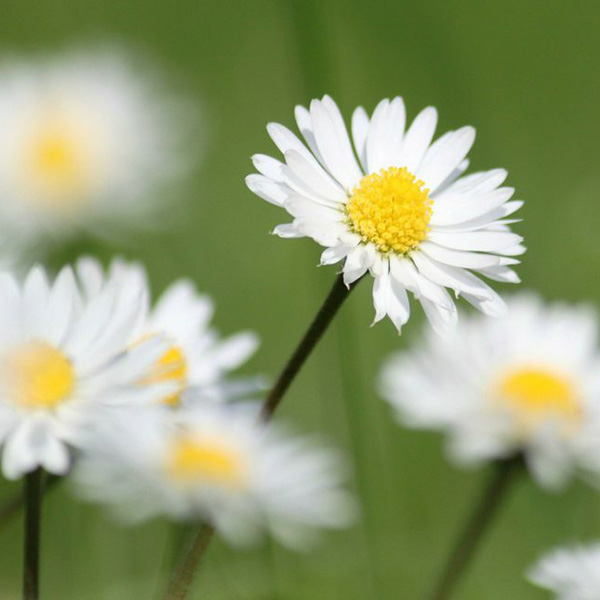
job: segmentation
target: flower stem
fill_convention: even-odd
[[[39,600],[39,560],[41,513],[43,490],[43,470],[39,468],[25,476],[23,497],[25,510],[24,527],[24,555],[23,600]]]
[[[296,349],[284,367],[263,404],[260,414],[261,422],[268,422],[279,405],[289,387],[309,356],[312,352],[342,305],[359,281],[354,283],[349,287],[345,287],[341,273],[336,279],[329,293]],[[214,533],[214,529],[210,524],[202,523],[175,569],[165,597],[169,600],[183,600],[187,594],[199,565]]]
[[[17,515],[24,505],[24,496],[22,492],[18,492],[6,500],[0,507],[0,531]],[[64,477],[48,474],[45,479],[43,493],[45,494],[55,487],[55,484],[62,480]]]
[[[472,510],[471,515],[459,535],[442,571],[432,594],[428,596],[429,600],[446,600],[451,597],[472,559],[478,546],[492,523],[515,478],[523,459],[519,456],[511,459],[499,461],[494,465],[494,471],[484,487]]]
[[[289,386],[317,344],[337,313],[339,309],[354,288],[358,281],[347,288],[343,282],[343,277],[341,273],[336,279],[331,290],[299,344],[280,374],[276,382],[264,403],[261,412],[261,418],[265,421],[269,420],[280,403]]]

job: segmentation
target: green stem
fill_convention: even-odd
[[[23,600],[39,600],[39,564],[41,513],[43,490],[43,470],[39,468],[25,476],[24,485],[24,506],[25,510],[24,545],[24,566],[23,589]]]
[[[475,552],[498,513],[498,510],[506,496],[523,461],[520,456],[515,458],[496,462],[494,466],[494,471],[476,502],[469,518],[461,531],[438,579],[433,592],[428,596],[429,600],[446,600],[451,597],[474,556]]]
[[[20,511],[23,507],[24,503],[24,496],[22,492],[17,492],[4,503],[0,508],[0,530],[8,524]],[[55,487],[56,484],[63,479],[63,477],[52,475],[47,475],[45,479],[43,493],[45,494]]]
[[[343,282],[343,275],[338,275],[327,297],[295,350],[281,372],[271,391],[263,404],[260,415],[261,421],[268,422],[279,405],[289,387],[327,329],[340,308],[358,282],[353,283],[348,289]],[[198,568],[214,534],[214,528],[207,523],[203,523],[185,551],[175,570],[165,596],[167,600],[182,600],[187,594]]]

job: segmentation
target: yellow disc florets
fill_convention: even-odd
[[[246,463],[242,454],[235,446],[225,441],[211,438],[187,437],[183,436],[173,440],[170,456],[167,467],[171,476],[182,483],[193,484],[212,484],[232,488],[240,488],[245,485],[246,473]]]
[[[563,374],[535,367],[525,367],[512,370],[507,373],[498,381],[496,393],[502,405],[513,413],[519,423],[527,430],[548,419],[553,419],[563,424],[563,430],[568,431],[580,421],[582,408],[575,386]]]
[[[424,188],[425,183],[419,180],[405,168],[390,167],[362,178],[352,194],[346,206],[350,228],[361,236],[363,243],[374,243],[380,252],[406,254],[418,246],[427,236],[429,222],[432,214],[432,201],[428,196],[428,190]]]
[[[16,349],[6,357],[4,366],[6,371],[6,376],[15,402],[21,407],[31,409],[53,409],[68,399],[75,385],[75,372],[71,363],[62,351],[45,342],[34,341]]]

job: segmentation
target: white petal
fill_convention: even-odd
[[[514,192],[514,188],[500,188],[486,193],[466,194],[458,196],[455,194],[447,194],[435,199],[433,209],[433,214],[430,221],[431,226],[444,226],[457,225],[481,217],[505,204],[512,196]]]
[[[220,367],[226,369],[235,369],[247,360],[251,355],[255,353],[259,345],[259,338],[254,332],[240,332],[222,341],[218,346],[214,356]]]
[[[421,111],[414,120],[405,135],[398,161],[398,166],[404,166],[413,174],[417,171],[430,144],[434,134],[437,122],[437,110],[433,107],[427,107]]]
[[[297,125],[305,140],[310,150],[321,165],[325,164],[321,156],[313,133],[311,116],[308,110],[304,106],[298,105],[295,108],[295,114]]]
[[[493,252],[502,252],[520,243],[523,238],[517,234],[506,232],[496,232],[474,231],[451,233],[436,231],[431,231],[428,238],[439,245],[458,250]]]
[[[269,156],[261,154],[255,154],[252,158],[253,165],[264,176],[276,182],[283,183],[283,176],[281,170],[283,163]]]
[[[411,260],[407,258],[391,257],[390,264],[392,277],[413,293],[417,299],[425,298],[446,308],[446,310],[451,310],[454,305],[449,295],[444,288],[428,279],[419,273]]]
[[[267,126],[267,130],[274,143],[276,144],[281,153],[285,155],[286,151],[293,150],[300,154],[307,160],[317,162],[315,158],[302,142],[298,138],[297,136],[284,126],[277,123],[269,123]]]
[[[479,298],[491,298],[491,288],[486,284],[475,276],[464,269],[441,263],[430,258],[420,252],[413,252],[412,258],[420,272],[426,277],[439,285],[453,289],[458,293],[469,293]]]
[[[404,287],[401,285],[390,276],[389,270],[384,270],[382,274],[375,278],[373,289],[373,299],[376,312],[373,325],[388,315],[399,332],[408,319],[410,314],[408,298]]]
[[[2,460],[2,467],[5,477],[10,480],[16,479],[27,473],[36,469],[39,465],[35,448],[31,443],[31,439],[38,425],[35,417],[30,417],[20,423],[17,427],[7,438],[4,444]]]
[[[289,192],[289,188],[262,175],[252,174],[247,176],[245,180],[247,186],[250,190],[261,198],[272,204],[279,206],[282,206]]]
[[[460,129],[433,144],[426,154],[421,165],[416,173],[417,177],[425,181],[426,186],[432,191],[436,189],[464,159],[473,145],[475,138],[475,131],[473,127],[468,126]]]
[[[272,233],[282,238],[301,238],[306,235],[296,229],[293,223],[290,224],[282,224],[275,227]]]
[[[304,183],[312,193],[320,197],[337,203],[346,201],[347,197],[346,193],[340,185],[335,181],[319,166],[304,159],[301,155],[294,151],[287,151],[285,155],[287,165],[297,176],[299,181]]]
[[[354,156],[348,133],[339,110],[331,98],[325,96],[322,101],[315,100],[311,102],[310,111],[313,127],[313,131],[319,150],[327,168],[337,181],[349,192],[354,188],[362,177],[362,173]]]
[[[348,286],[355,281],[364,275],[373,263],[373,251],[368,246],[358,245],[348,255],[344,264],[343,273],[344,284]]]
[[[367,157],[366,152],[366,142],[369,129],[369,118],[364,108],[361,106],[356,108],[352,116],[352,135],[356,151],[362,167],[364,171],[368,171]]]
[[[491,254],[469,252],[449,249],[430,242],[422,242],[418,250],[435,260],[452,266],[470,269],[480,269],[502,265],[517,264],[518,260]]]
[[[477,272],[492,280],[509,283],[520,283],[520,278],[514,270],[506,266],[499,266],[501,265],[475,269]]]
[[[320,264],[324,265],[328,265],[335,264],[343,259],[354,249],[346,245],[339,245],[331,248],[327,248],[321,255]]]
[[[452,302],[452,308],[448,309],[435,302],[432,302],[425,297],[420,298],[420,303],[430,324],[436,333],[443,336],[447,335],[455,326],[457,322],[457,312],[454,304]]]
[[[504,301],[496,292],[489,288],[488,297],[483,297],[480,295],[474,295],[467,293],[462,293],[463,298],[473,306],[488,316],[497,317],[504,317],[507,313],[507,308]]]
[[[44,334],[47,340],[55,345],[59,345],[63,340],[68,331],[68,328],[72,321],[73,313],[77,305],[77,288],[75,278],[71,267],[64,267],[57,277],[52,287],[49,297],[47,309],[46,322],[44,325]]]

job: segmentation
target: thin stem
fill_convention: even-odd
[[[328,327],[342,305],[359,281],[347,288],[343,282],[343,275],[338,275],[329,293],[296,349],[282,370],[273,387],[263,404],[260,415],[261,422],[268,422],[281,402],[287,390]],[[176,567],[166,594],[166,600],[181,600],[185,598],[206,550],[209,545],[214,533],[214,528],[207,523],[203,523],[185,551],[182,558]]]
[[[23,600],[39,600],[39,560],[41,513],[43,490],[43,470],[39,468],[26,476],[24,483],[24,505],[25,509],[24,546],[24,563]]]
[[[499,461],[494,465],[494,471],[484,488],[474,507],[468,520],[459,535],[442,571],[432,594],[427,597],[431,600],[446,600],[451,597],[472,559],[478,546],[491,525],[517,474],[522,463],[521,456],[507,460]]]
[[[336,279],[328,295],[295,351],[281,372],[276,382],[264,403],[261,412],[261,419],[265,421],[269,420],[280,403],[286,391],[328,327],[342,305],[358,282],[353,283],[349,288],[345,286],[341,273]]]
[[[24,505],[24,496],[22,492],[17,492],[12,497],[8,498],[4,504],[0,508],[0,531],[17,515]],[[45,494],[55,487],[55,484],[62,480],[62,477],[54,475],[47,475],[45,479],[43,493]]]
[[[188,592],[196,572],[200,564],[204,554],[214,534],[214,528],[210,525],[204,522],[186,549],[181,560],[175,570],[166,594],[167,600],[183,600]]]

